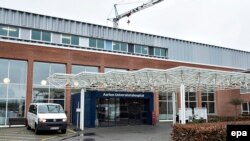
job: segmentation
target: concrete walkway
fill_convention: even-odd
[[[65,138],[62,140],[69,141],[75,140],[86,141],[171,141],[171,137],[170,134],[172,130],[172,126],[171,128],[172,123],[159,123],[157,126],[145,125],[128,126],[116,127],[96,128],[86,129],[83,131],[78,132],[78,134],[69,138]]]

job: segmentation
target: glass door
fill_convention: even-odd
[[[160,112],[159,120],[173,120],[173,108],[172,93],[160,93],[160,100],[159,104]],[[175,102],[174,104],[176,104]]]

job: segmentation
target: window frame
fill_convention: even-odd
[[[154,47],[154,56],[159,57],[167,57],[167,50],[169,49],[165,48]],[[160,55],[156,55],[156,49],[159,49],[160,51]],[[166,53],[165,54],[165,56],[162,55],[162,52]]]
[[[112,42],[112,51],[123,52],[128,52],[128,43],[121,42],[113,41]],[[118,44],[119,46],[119,50],[114,50],[114,44]],[[126,46],[126,51],[121,50],[122,48],[122,44],[125,44]]]
[[[7,31],[7,35],[1,35],[0,33],[0,37],[1,36],[12,38],[20,38],[20,28],[19,27],[11,26],[1,25],[3,24],[0,25],[4,27],[2,28],[7,28],[6,31]],[[10,28],[15,28],[16,29],[18,33],[17,37],[15,36],[10,36]]]
[[[79,41],[80,37],[79,36],[66,34],[61,34],[61,44],[68,45],[79,46],[80,44],[80,39]],[[77,37],[78,39],[78,44],[76,45],[77,44],[72,44],[72,37]],[[68,39],[67,38],[69,39],[69,43],[65,43],[63,42],[63,38],[64,38]],[[69,37],[67,37],[67,36],[68,36]]]
[[[201,92],[201,104],[206,103],[207,107],[206,106],[207,110],[208,115],[215,115],[217,113],[216,108],[216,93],[213,91],[203,91],[205,92]],[[210,111],[209,108],[210,103],[213,103],[214,104],[214,108],[213,111],[215,112],[211,113],[208,111]],[[209,94],[213,93],[211,94],[213,94],[213,100],[211,100],[213,101],[209,100]],[[203,94],[205,94],[206,98],[206,100],[203,100]]]

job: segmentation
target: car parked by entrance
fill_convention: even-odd
[[[60,104],[50,103],[31,103],[27,114],[27,129],[34,129],[36,134],[39,134],[40,131],[51,130],[61,130],[61,133],[66,133],[67,127],[67,118],[65,113],[61,105]]]

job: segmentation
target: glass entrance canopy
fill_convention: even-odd
[[[84,72],[77,74],[68,74],[56,73],[48,77],[48,82],[52,85],[58,88],[84,88],[92,90],[129,91],[153,92],[158,91],[172,91],[174,92],[180,89],[180,86],[183,84],[186,90],[195,89],[201,89],[199,90],[208,89],[231,89],[250,88],[250,74],[238,72],[225,71],[217,70],[196,68],[190,67],[185,67],[182,66],[165,70],[161,69],[155,69],[147,68],[139,70],[133,71],[123,71],[115,70],[110,72],[104,73],[96,73]]]

